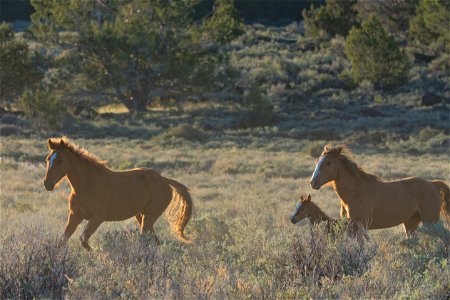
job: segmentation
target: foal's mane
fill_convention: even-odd
[[[372,182],[379,182],[382,180],[378,176],[368,173],[361,167],[356,164],[352,159],[352,154],[349,148],[345,145],[341,145],[333,148],[331,145],[327,145],[324,149],[322,156],[326,155],[330,155],[336,157],[338,157],[344,166],[351,175],[365,179]]]
[[[324,215],[328,217],[328,215],[321,210],[319,206],[314,203],[310,198],[301,198],[301,201],[300,201],[303,205],[308,206],[313,209],[317,210]]]
[[[78,158],[89,165],[98,168],[107,168],[106,164],[107,162],[100,159],[93,154],[89,153],[88,151],[77,146],[70,142],[65,136],[61,138],[54,138],[50,139],[51,143],[54,145],[54,149],[68,150]]]

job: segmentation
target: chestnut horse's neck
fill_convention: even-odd
[[[311,222],[316,223],[324,221],[330,222],[334,219],[331,218],[326,214],[317,206],[313,203],[311,201],[308,205],[308,212],[307,214],[311,221]]]
[[[104,177],[109,169],[105,167],[104,168],[100,168],[94,165],[85,159],[81,158],[70,152],[68,154],[70,161],[70,168],[67,174],[68,179],[73,191],[78,194],[83,194],[90,191],[93,185],[95,186],[98,182],[104,179]]]

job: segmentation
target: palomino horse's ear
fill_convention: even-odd
[[[307,200],[305,201],[310,202],[311,200],[311,196],[309,193]]]

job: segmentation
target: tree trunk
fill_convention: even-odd
[[[118,97],[123,104],[128,108],[129,112],[133,114],[135,113],[139,113],[146,112],[147,110],[147,95],[144,93],[140,93],[136,90],[132,90],[131,93],[132,97],[131,98],[125,95],[121,95]]]

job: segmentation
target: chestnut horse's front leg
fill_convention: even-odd
[[[341,219],[345,219],[347,216],[347,212],[343,204],[341,202],[340,213],[340,217]]]
[[[96,231],[99,226],[104,220],[105,219],[98,216],[93,216],[88,222],[80,238],[81,243],[84,248],[89,251],[92,250],[88,243],[88,241],[92,234]]]
[[[72,212],[69,212],[68,219],[65,229],[64,234],[62,239],[64,243],[72,236],[76,229],[78,225],[82,222],[82,218],[81,217],[76,215]]]

